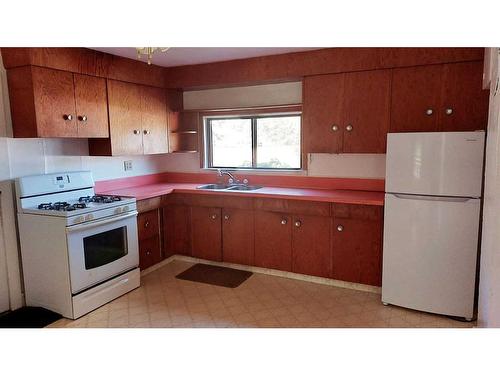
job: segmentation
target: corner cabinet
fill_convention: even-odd
[[[25,66],[7,70],[7,73],[14,137],[47,137],[70,138],[105,138],[109,136],[108,125],[108,118],[106,80],[102,78],[34,66]]]
[[[168,136],[167,103],[166,91],[164,89],[113,80],[108,80],[109,134],[109,139],[89,140],[89,155],[102,156],[156,154],[168,152]]]

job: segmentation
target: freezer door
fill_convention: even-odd
[[[383,260],[382,301],[388,303],[418,310],[454,316],[472,318],[473,312],[480,205],[480,199],[452,198],[438,198],[434,197],[385,194],[385,205]]]
[[[476,197],[481,197],[482,174],[485,132],[437,132],[435,133],[389,133],[387,141],[386,184],[386,192],[428,195]]]

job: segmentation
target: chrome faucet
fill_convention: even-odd
[[[228,171],[220,169],[217,169],[217,176],[223,178],[224,175],[227,175],[229,178],[228,182],[230,183],[228,184],[238,183],[240,182],[235,176]]]

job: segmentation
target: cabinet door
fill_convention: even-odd
[[[144,269],[149,267],[161,261],[162,261],[160,244],[159,240],[159,236],[155,236],[147,239],[139,240],[139,263],[140,269]]]
[[[390,125],[391,73],[390,69],[373,71],[350,73],[345,75],[345,82],[342,129],[343,133],[343,153],[385,153],[386,149],[386,136]]]
[[[168,144],[167,135],[168,131],[167,120],[167,112],[166,93],[164,89],[145,86],[141,87],[142,94],[141,107],[144,154],[168,153]]]
[[[191,235],[190,231],[191,223],[191,210],[189,206],[177,205],[168,205],[163,208],[163,222],[164,228],[163,228],[165,251],[164,250],[165,256],[170,256],[176,254],[191,255],[191,241],[190,237]]]
[[[109,137],[108,120],[107,97],[106,80],[102,78],[78,74],[74,74],[75,99],[76,109],[76,121],[78,125],[78,137],[89,138],[105,138]]]
[[[486,129],[488,118],[488,109],[489,91],[482,89],[483,62],[467,62],[465,63],[445,64],[441,106],[439,110],[440,128],[441,131],[467,131],[482,130]]]
[[[377,286],[381,286],[382,264],[382,209],[378,207],[374,207],[358,205],[335,205],[334,210],[340,213],[335,213],[332,245],[333,269],[332,276],[334,279]]]
[[[37,67],[32,67],[32,74],[37,126],[39,137],[77,137],[78,132],[76,124],[74,88],[73,81],[73,73]]]
[[[293,218],[292,241],[292,255],[293,259],[292,268],[293,272],[310,275],[324,277],[330,277],[331,273],[331,254],[330,237],[332,221],[330,217],[312,216],[296,216]]]
[[[108,99],[111,147],[112,155],[132,155],[143,154],[142,128],[141,123],[142,119],[141,112],[141,86],[135,84],[122,82],[113,80],[108,80]]]
[[[223,246],[222,251],[223,261],[225,262],[248,265],[254,265],[254,210],[250,210],[227,208],[222,209],[222,242]]]
[[[150,238],[159,235],[159,209],[155,209],[150,211],[144,212],[139,214],[137,219],[138,229],[138,234],[139,240],[144,239]]]
[[[390,132],[430,132],[438,130],[438,123],[443,71],[443,65],[431,65],[417,67],[394,69],[393,72],[391,102],[391,121]]]
[[[222,249],[221,226],[221,208],[197,207],[191,207],[191,223],[192,245],[192,253],[193,257],[216,261],[222,261]]]
[[[255,266],[286,271],[292,271],[292,226],[291,217],[285,214],[263,211],[255,211]]]
[[[341,151],[342,143],[342,110],[345,74],[334,74],[332,75],[326,75],[307,77],[304,80],[303,97],[302,130],[304,145],[304,152],[309,153],[336,153]]]

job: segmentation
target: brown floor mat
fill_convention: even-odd
[[[247,271],[239,270],[223,267],[198,263],[184,271],[175,277],[179,279],[203,283],[230,288],[236,288],[249,278],[254,273]]]

